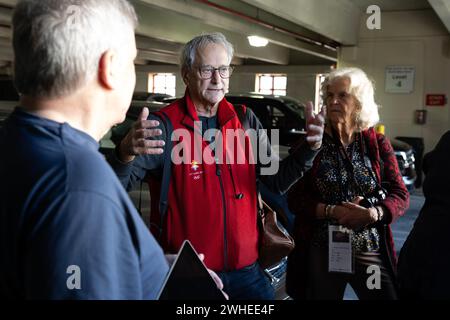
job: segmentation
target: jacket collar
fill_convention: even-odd
[[[185,110],[185,114],[182,123],[186,126],[192,129],[194,128],[194,121],[200,121],[194,104],[190,96],[188,88],[186,88],[185,95],[183,99]],[[217,113],[218,122],[220,128],[222,127],[229,121],[235,117],[237,117],[233,105],[224,98],[219,102]]]

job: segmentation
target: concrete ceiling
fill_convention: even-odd
[[[221,31],[234,44],[236,53],[233,63],[237,65],[254,64],[299,65],[327,65],[335,63],[337,59],[337,48],[341,45],[357,45],[359,24],[367,6],[374,4],[379,5],[382,11],[434,9],[450,31],[450,0],[385,0],[212,0],[130,0],[135,6],[140,22],[137,31],[137,43],[139,54],[136,63],[140,65],[151,64],[178,64],[178,54],[184,43],[202,32]],[[11,13],[18,0],[0,0],[0,66],[4,71],[10,65],[13,57],[10,43],[11,37]],[[246,37],[255,34],[267,38],[270,42],[266,48],[254,48],[249,46]]]
[[[389,11],[395,11],[418,10],[422,10],[431,8],[431,7],[427,0],[348,0],[351,2],[362,10],[365,11],[368,6],[373,5],[378,5],[382,11],[388,12]]]
[[[450,33],[450,0],[428,0],[430,4]]]

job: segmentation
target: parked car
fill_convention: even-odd
[[[401,141],[397,139],[392,139],[390,140],[394,150],[396,156],[400,171],[402,175],[403,181],[409,192],[412,192],[415,188],[415,182],[417,178],[416,170],[415,165],[415,159],[413,147],[409,144],[405,142]]]
[[[5,111],[0,109],[0,130],[3,126],[3,124],[7,117],[9,116],[10,112],[11,111]]]
[[[168,94],[162,93],[156,93],[141,91],[137,91],[133,93],[132,101],[145,101],[150,102],[154,101],[161,102],[165,99],[172,98],[172,96]]]
[[[252,109],[255,114],[261,122],[263,126],[267,130],[270,138],[271,130],[275,129],[279,130],[280,136],[280,145],[289,147],[299,140],[301,135],[305,133],[305,107],[297,100],[293,98],[285,96],[264,95],[252,93],[246,94],[227,94],[226,99],[233,104],[242,104]]]

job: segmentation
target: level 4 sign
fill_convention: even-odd
[[[411,93],[414,89],[414,85],[415,67],[411,66],[386,66],[385,91],[388,93]]]

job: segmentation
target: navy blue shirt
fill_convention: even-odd
[[[0,133],[0,297],[42,299],[155,299],[168,271],[168,265],[161,249],[144,224],[115,174],[98,151],[98,143],[90,136],[73,128],[66,123],[62,124],[38,117],[17,108],[5,123]]]

